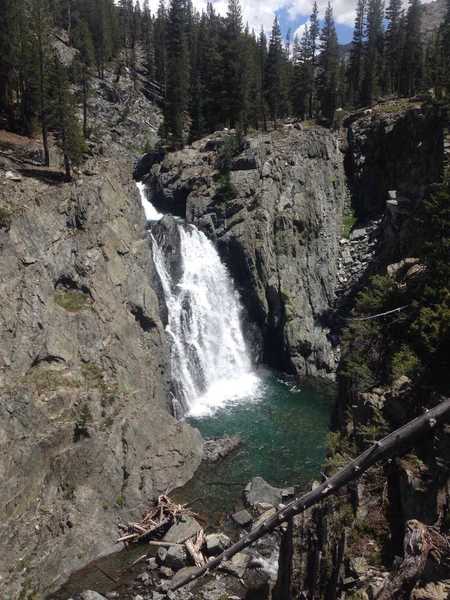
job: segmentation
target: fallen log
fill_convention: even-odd
[[[195,543],[190,539],[185,542],[186,549],[194,562],[195,566],[199,567],[203,567],[206,563],[205,557],[202,555],[201,549],[205,543],[205,539],[203,529],[197,535]]]
[[[337,473],[310,492],[294,500],[286,506],[277,511],[274,515],[265,521],[217,557],[210,559],[203,567],[179,580],[171,589],[174,591],[181,588],[219,566],[223,561],[227,561],[236,554],[249,546],[259,539],[296,515],[301,513],[333,494],[352,481],[358,478],[372,466],[380,461],[402,453],[409,449],[418,436],[429,434],[437,425],[450,418],[450,399],[446,399],[430,410],[396,430],[381,440],[376,442],[364,452]]]

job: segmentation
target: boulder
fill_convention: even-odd
[[[207,552],[209,556],[216,556],[220,554],[231,545],[231,540],[224,534],[218,533],[220,534],[212,534],[207,536],[206,539]]]
[[[186,566],[187,560],[187,554],[185,548],[182,546],[170,546],[165,557],[164,566],[171,568],[173,571],[177,571],[181,569]]]
[[[258,504],[267,504],[276,507],[280,504],[282,500],[283,490],[274,487],[269,484],[261,477],[255,477],[246,486],[244,494],[246,503],[251,506],[255,506]]]
[[[205,441],[203,451],[203,459],[208,462],[217,462],[227,456],[237,448],[241,443],[241,439],[237,436],[230,437],[226,436],[227,437],[210,439]]]
[[[183,516],[178,522],[172,526],[163,538],[164,542],[176,544],[183,544],[187,540],[193,537],[201,531],[202,527],[193,517],[187,516]]]
[[[185,567],[180,570],[175,574],[171,583],[171,586],[176,587],[179,581],[183,580],[186,575],[191,575],[195,574],[198,570],[198,567],[194,567],[190,566],[192,567]]]
[[[244,552],[235,554],[230,560],[222,562],[218,569],[226,572],[240,579],[244,576],[246,570],[250,560],[250,556]]]
[[[236,524],[242,527],[246,527],[252,523],[253,519],[251,514],[246,510],[242,510],[232,515],[232,519],[234,520]]]
[[[89,590],[80,594],[79,598],[81,599],[79,600],[106,600],[106,598],[100,594],[94,591]]]
[[[261,515],[252,525],[252,529],[256,529],[258,527],[270,518],[275,515],[277,511],[276,508],[272,508]]]
[[[164,150],[159,149],[148,153],[142,156],[137,162],[134,168],[133,174],[133,178],[137,181],[142,181],[149,173],[154,164],[160,163],[164,160],[165,154]]]
[[[159,569],[159,572],[162,578],[166,579],[170,579],[172,578],[174,574],[173,570],[168,567],[164,566]]]
[[[159,547],[157,552],[156,561],[159,565],[163,565],[166,559],[167,553],[168,552],[167,548],[163,547]]]

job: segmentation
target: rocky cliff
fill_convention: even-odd
[[[324,129],[304,129],[300,126],[287,125],[278,131],[262,135],[251,135],[232,153],[227,168],[223,167],[223,158],[234,134],[222,132],[182,150],[163,156],[148,157],[147,164],[151,171],[145,180],[152,190],[152,201],[160,210],[184,217],[205,231],[215,242],[238,286],[251,324],[256,347],[258,337],[262,342],[263,360],[270,365],[299,376],[312,375],[332,377],[336,366],[336,357],[327,326],[327,313],[334,300],[337,278],[337,259],[343,210],[347,192],[342,155],[336,135]]]
[[[444,154],[443,129],[445,122],[439,115],[416,106],[410,110],[384,113],[381,106],[370,115],[356,115],[350,124],[348,152],[353,175],[354,206],[365,215],[385,209],[380,226],[380,240],[369,268],[378,275],[377,280],[365,286],[356,303],[356,315],[364,319],[347,324],[344,331],[343,358],[338,375],[340,391],[336,409],[335,431],[330,435],[328,456],[324,471],[329,476],[366,448],[370,441],[379,439],[436,403],[449,386],[443,375],[448,354],[448,331],[433,314],[433,306],[448,316],[448,293],[444,275],[441,282],[437,275],[445,263],[433,263],[428,254],[448,246],[448,219],[443,212],[424,219],[420,217],[438,206],[438,202],[424,202],[437,187],[429,184],[439,181]],[[296,519],[292,544],[291,570],[285,577],[290,578],[291,597],[309,599],[384,599],[447,600],[450,592],[449,514],[450,498],[450,468],[449,459],[450,429],[448,425],[426,439],[419,440],[407,455],[374,468],[335,498],[314,509],[309,515]],[[380,313],[389,301],[392,309],[412,302],[416,305],[401,316],[377,320],[364,320],[369,313]],[[420,344],[420,337],[433,320],[433,342],[425,351]],[[436,224],[439,240],[428,228],[431,221]],[[388,157],[393,162],[388,166],[384,163]],[[387,195],[388,189],[399,193]]]
[[[160,316],[160,304],[151,284],[154,270],[150,244],[145,238],[145,219],[131,174],[133,164],[126,141],[122,147],[122,161],[116,156],[102,157],[94,141],[91,146],[92,157],[70,183],[62,183],[58,169],[41,169],[35,165],[32,142],[3,134],[0,170],[0,334],[0,471],[2,483],[0,491],[0,597],[5,598],[37,598],[61,584],[68,574],[100,555],[115,550],[116,519],[137,516],[148,498],[181,484],[192,476],[201,459],[202,443],[198,432],[172,418],[168,400],[168,379],[167,344]],[[128,118],[139,118],[139,114],[127,111]]]

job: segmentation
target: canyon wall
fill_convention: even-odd
[[[35,165],[31,141],[11,136],[1,139],[0,186],[0,397],[0,554],[0,597],[5,598],[40,598],[63,583],[68,574],[102,554],[118,551],[116,521],[138,518],[149,498],[183,484],[192,476],[202,457],[202,441],[198,432],[172,418],[168,398],[170,372],[166,335],[160,316],[161,306],[152,285],[154,270],[150,241],[146,238],[144,215],[132,176],[132,161],[126,138],[107,149],[91,143],[93,157],[86,162],[70,184],[63,182],[57,168],[44,169]],[[109,113],[107,100],[102,108],[109,118],[120,110],[120,99]],[[129,119],[139,120],[140,112],[128,111]],[[97,109],[102,101],[99,95],[96,100]],[[118,159],[117,144],[123,157]],[[147,102],[146,110],[155,109]]]
[[[261,359],[271,366],[294,374],[298,377],[313,375],[333,378],[336,366],[336,356],[327,322],[328,313],[334,300],[337,281],[337,258],[342,226],[342,215],[347,196],[343,157],[336,134],[321,128],[303,129],[301,125],[288,125],[271,133],[248,136],[232,154],[227,167],[221,166],[221,158],[234,135],[224,131],[166,156],[157,155],[146,180],[152,191],[152,202],[162,211],[185,217],[204,231],[216,244],[240,291],[250,325],[248,333],[255,348],[261,347]]]

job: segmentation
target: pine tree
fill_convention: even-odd
[[[265,95],[265,76],[268,52],[267,45],[267,38],[263,28],[261,28],[256,50],[257,54],[256,61],[257,72],[256,79],[257,83],[258,105],[258,122],[257,127],[259,127],[259,122],[262,121],[263,130],[267,132],[267,109]]]
[[[380,94],[383,84],[383,62],[384,40],[383,18],[384,14],[384,6],[382,0],[369,0],[366,34],[367,41],[365,46],[364,69],[364,76],[362,84],[362,89],[361,100],[364,105],[370,105],[374,99]]]
[[[337,105],[338,69],[339,69],[337,37],[332,7],[329,2],[325,13],[324,24],[320,36],[320,41],[321,45],[319,59],[318,94],[321,111],[324,118],[330,123],[332,122]]]
[[[50,70],[49,85],[49,103],[48,120],[53,129],[57,131],[57,140],[63,153],[65,171],[67,180],[70,180],[72,175],[72,165],[80,163],[84,149],[84,145],[79,124],[76,115],[76,107],[74,99],[69,88],[69,82],[66,70],[59,60],[55,53],[52,62],[49,66]]]
[[[38,94],[40,110],[40,120],[44,152],[44,164],[49,167],[50,161],[48,134],[48,97],[49,93],[48,84],[48,72],[51,56],[51,51],[49,42],[51,27],[51,19],[49,5],[47,0],[30,0],[30,14],[31,36],[33,48],[35,52],[36,68],[38,87]]]
[[[304,120],[306,113],[306,107],[310,93],[310,85],[308,84],[309,62],[309,50],[310,46],[309,39],[309,29],[307,24],[300,41],[297,35],[294,40],[293,57],[293,75],[291,89],[291,99],[294,115]]]
[[[154,41],[153,22],[151,12],[149,6],[149,0],[145,0],[143,7],[142,17],[141,38],[144,49],[145,61],[145,65],[147,72],[148,79],[152,82],[155,77],[155,54]]]
[[[406,22],[406,33],[403,51],[401,87],[402,94],[406,96],[414,96],[421,88],[423,76],[423,53],[421,31],[421,7],[420,0],[410,0],[410,4],[407,15]]]
[[[244,117],[246,109],[246,97],[247,93],[245,75],[244,54],[242,12],[239,0],[228,0],[228,8],[225,22],[223,52],[223,57],[224,105],[223,110],[226,123],[232,128],[243,126]]]
[[[186,30],[186,4],[184,0],[171,0],[169,10],[167,26],[167,82],[164,113],[166,135],[177,145],[183,145],[185,140],[186,112],[189,105],[189,97],[190,71]]]
[[[308,58],[310,72],[308,77],[310,90],[309,93],[309,117],[313,119],[314,109],[315,83],[316,57],[318,49],[318,44],[320,32],[320,27],[317,1],[314,0],[313,11],[310,16],[309,35],[309,60]]]
[[[287,91],[284,85],[283,76],[283,71],[285,59],[281,32],[277,16],[275,17],[270,40],[266,66],[265,82],[267,103],[269,108],[271,118],[276,128],[277,120],[286,115],[287,95]]]
[[[350,59],[348,75],[349,85],[349,102],[354,105],[359,105],[361,98],[361,90],[364,73],[364,58],[365,38],[366,24],[367,0],[358,0],[353,36],[351,47]]]
[[[155,72],[155,78],[163,90],[165,95],[167,66],[167,12],[163,0],[160,0],[156,17],[153,28],[154,40]]]
[[[86,139],[88,136],[88,101],[90,88],[91,70],[95,63],[95,50],[91,34],[87,23],[82,18],[74,31],[74,43],[79,51],[79,55],[76,62],[77,79],[81,87],[81,91],[83,112],[83,134]]]
[[[389,0],[389,4],[386,11],[387,26],[385,36],[385,74],[386,88],[389,93],[398,94],[400,85],[400,77],[402,50],[402,32],[401,28],[403,11],[402,8],[402,0]]]
[[[3,0],[0,4],[0,111],[8,115],[8,123],[11,128],[14,127],[14,98],[17,82],[17,73],[16,54],[18,31],[17,33],[16,4],[15,0]]]
[[[441,41],[440,46],[441,50],[440,54],[442,67],[442,78],[443,88],[448,99],[450,96],[450,0],[447,0],[446,7],[446,13],[445,18],[440,30],[440,37]]]
[[[225,125],[225,116],[223,108],[225,95],[223,74],[224,68],[224,56],[221,50],[221,46],[223,35],[222,29],[223,25],[221,19],[215,12],[212,3],[208,2],[205,18],[205,29],[206,41],[201,50],[202,55],[201,60],[201,78],[203,89],[203,112],[206,131],[213,131]]]

